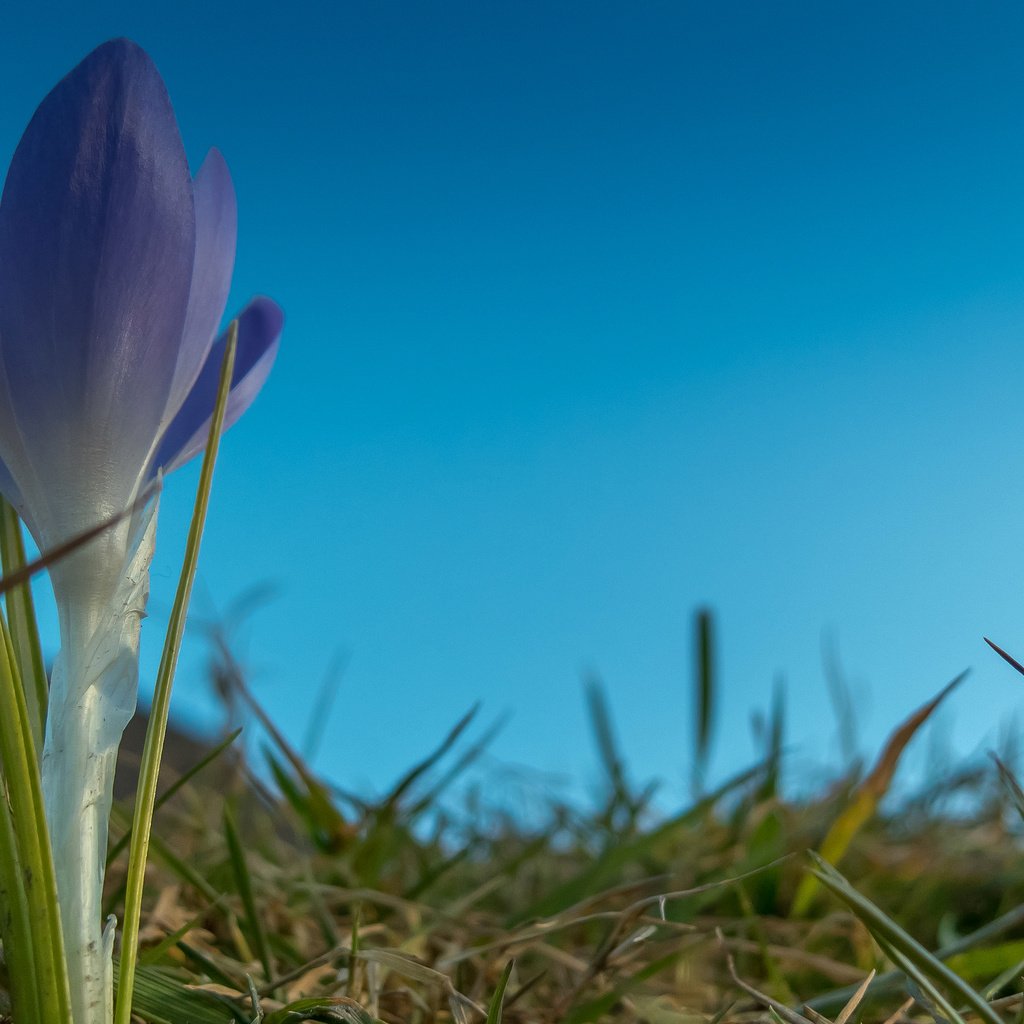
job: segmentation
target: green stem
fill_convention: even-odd
[[[26,579],[8,592],[6,598],[9,627],[16,661],[26,697],[26,703],[37,753],[41,754],[48,699],[48,681],[40,644],[30,582]],[[0,496],[0,556],[5,577],[24,568],[26,561],[21,522],[15,509]]]
[[[0,616],[0,747],[10,811],[15,828],[17,859],[21,869],[20,883],[24,888],[28,913],[28,926],[34,951],[39,999],[39,1021],[67,1022],[72,1021],[67,973],[56,884],[37,756],[24,692],[19,679],[6,621]]]
[[[143,751],[138,792],[134,809],[126,891],[122,946],[115,1024],[130,1024],[132,999],[138,955],[138,942],[145,869],[173,679],[183,635],[212,485],[213,473],[230,390],[236,351],[238,326],[236,321],[231,324],[221,368],[220,382],[188,537],[183,565],[171,614],[155,686],[154,697]]]
[[[17,840],[9,806],[4,803],[0,808],[0,904],[4,911],[2,934],[5,958],[11,989],[12,1003],[18,1013],[31,1021],[41,1020],[39,1010],[38,973],[36,967],[36,952],[31,931],[30,907],[22,880],[23,874],[17,848]]]

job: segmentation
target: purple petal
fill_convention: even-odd
[[[211,149],[193,182],[196,230],[196,248],[186,320],[174,378],[167,405],[169,416],[176,414],[203,366],[226,308],[234,261],[237,232],[237,208],[234,187],[225,161],[218,149]]]
[[[43,543],[36,519],[30,510],[30,502],[26,500],[26,493],[31,495],[38,491],[38,478],[26,455],[19,430],[13,418],[12,405],[4,376],[2,362],[0,362],[0,435],[4,457],[0,464],[0,492],[15,508],[28,527],[37,543],[42,547]],[[20,471],[21,483],[16,478],[15,468]]]
[[[0,473],[0,491],[17,510],[32,532],[38,543],[42,543],[34,522],[29,518],[28,509],[30,502],[25,499],[27,494],[30,498],[39,493],[39,482],[35,467],[28,458],[19,428],[14,417],[13,407],[2,361],[0,359],[0,450],[3,456]]]
[[[264,383],[276,356],[283,323],[283,312],[271,299],[260,297],[253,300],[238,317],[238,342],[224,429],[233,425],[252,402]],[[226,331],[213,346],[195,384],[162,440],[153,464],[153,474],[159,467],[168,472],[177,468],[204,450],[208,438],[219,382],[220,368],[227,341]]]
[[[94,475],[103,477],[113,503],[142,467],[159,429],[177,363],[192,277],[195,243],[192,185],[183,146],[166,90],[152,61],[136,44],[116,39],[97,48],[52,90],[35,113],[14,154],[0,204],[0,348],[14,412],[28,455],[41,477],[59,476],[65,491],[97,485]]]

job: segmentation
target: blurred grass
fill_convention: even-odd
[[[711,791],[704,780],[716,700],[712,619],[701,611],[695,628],[693,802],[666,813],[653,806],[654,787],[632,783],[600,683],[590,679],[585,691],[605,785],[589,808],[545,794],[545,813],[528,817],[491,804],[482,754],[493,732],[472,709],[378,800],[356,796],[317,776],[262,710],[223,637],[215,638],[216,691],[264,739],[253,765],[226,739],[189,773],[164,772],[142,922],[142,953],[134,1004],[137,1020],[158,1024],[329,1022],[567,1024],[590,1022],[806,1021],[1021,1020],[1024,1013],[1024,860],[1021,848],[1023,802],[1011,751],[990,762],[946,767],[917,792],[891,793],[901,755],[937,702],[908,712],[866,771],[857,762],[810,794],[792,798],[780,783],[785,763],[783,695],[779,688],[762,731],[763,759]],[[107,904],[119,914],[130,805],[121,805],[114,819]],[[808,859],[807,850],[821,851],[834,865]]]

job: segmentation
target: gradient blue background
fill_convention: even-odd
[[[339,651],[350,655],[318,764],[346,786],[378,790],[428,748],[478,698],[490,715],[513,712],[493,754],[585,784],[596,776],[580,686],[586,670],[606,680],[624,749],[636,774],[663,776],[669,799],[686,791],[690,773],[690,615],[703,602],[717,610],[722,693],[712,771],[719,777],[753,757],[749,714],[768,705],[773,679],[786,678],[793,783],[810,785],[840,757],[821,653],[831,635],[854,691],[861,751],[872,751],[893,724],[968,664],[977,670],[950,703],[943,728],[959,752],[995,742],[998,722],[1022,705],[1021,682],[981,646],[982,633],[1024,652],[1024,8],[1012,3],[357,2],[230,5],[189,0],[171,5],[44,3],[7,11],[0,43],[0,153],[5,163],[41,95],[96,43],[123,34],[146,46],[165,76],[193,165],[216,143],[234,172],[242,217],[232,306],[261,290],[279,299],[289,316],[278,366],[257,405],[225,441],[194,609],[214,618],[255,583],[277,587],[237,635],[254,687],[291,738],[302,739],[321,680]],[[144,660],[151,680],[195,483],[195,467],[168,481]],[[174,701],[181,717],[216,722],[203,682],[203,636],[193,629]]]

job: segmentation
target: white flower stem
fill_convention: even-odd
[[[54,568],[53,575],[60,619],[62,645],[52,675],[42,768],[44,798],[53,851],[72,1002],[73,1024],[109,1024],[113,1017],[112,990],[112,925],[101,926],[101,903],[116,754],[124,729],[134,712],[137,697],[139,633],[148,593],[148,577],[155,539],[156,503],[100,541],[93,542]]]
[[[103,719],[103,702],[96,687],[91,687],[77,697],[66,701],[60,711],[51,702],[51,718],[61,718],[62,724],[48,732],[44,764],[44,790],[52,842],[75,1024],[107,1024],[110,1018],[105,1005],[109,965],[104,963],[100,922],[107,817],[112,791],[113,751],[96,752],[95,739]],[[60,762],[60,770],[45,774],[46,758]]]

